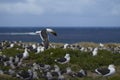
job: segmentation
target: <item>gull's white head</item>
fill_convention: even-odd
[[[114,64],[110,64],[108,67],[110,69],[111,68],[115,68]]]
[[[45,29],[49,32],[53,32],[55,30],[48,28]]]
[[[70,57],[70,54],[66,54],[65,57],[66,58]]]
[[[57,36],[57,34],[53,29],[47,28],[46,27],[46,31],[51,33],[56,36]]]

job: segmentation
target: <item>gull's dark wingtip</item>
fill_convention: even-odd
[[[52,32],[53,35],[56,36],[57,36],[57,33],[56,32]]]

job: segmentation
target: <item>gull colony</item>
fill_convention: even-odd
[[[54,44],[50,44],[49,41],[48,32],[52,33],[53,35],[57,36],[57,33],[52,29],[48,29],[48,28],[40,31],[36,31],[35,33],[40,35],[40,36],[42,40],[42,44],[38,43],[24,43],[21,41],[12,41],[14,42],[8,41],[4,41],[0,42],[0,65],[1,65],[8,68],[7,70],[3,69],[0,68],[0,75],[10,75],[10,76],[26,80],[38,79],[43,78],[47,80],[66,80],[66,75],[72,77],[77,77],[81,78],[82,77],[86,77],[87,75],[87,71],[83,69],[79,69],[79,71],[73,71],[69,65],[70,61],[71,63],[71,58],[72,56],[68,53],[67,53],[61,57],[56,57],[56,59],[52,60],[56,63],[54,65],[46,64],[38,62],[29,62],[31,63],[26,62],[30,57],[32,55],[31,52],[35,54],[35,55],[44,54],[44,52],[46,49],[53,48],[58,48],[67,49],[78,50],[81,52],[90,52],[92,57],[98,56],[98,51],[101,50],[106,50],[114,52],[112,53],[118,52],[116,53],[120,53],[120,46],[113,47],[111,46],[107,47],[103,44],[101,43],[96,47],[87,47],[75,44],[69,44],[67,43],[59,47],[55,46],[57,45],[52,46],[50,46]],[[109,68],[98,68],[93,71],[99,75],[104,76],[110,76],[116,73],[115,65],[111,64],[107,67]],[[7,54],[3,54],[5,49],[9,50],[11,49],[15,49],[22,52],[23,53],[16,53],[16,55],[12,56],[7,56]],[[59,66],[57,65],[63,65],[65,64],[69,66],[63,69]],[[21,70],[20,68],[26,68],[27,66],[27,69],[23,70],[25,69]]]

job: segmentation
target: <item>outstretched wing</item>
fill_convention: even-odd
[[[0,33],[0,35],[36,35],[36,33],[34,32],[29,32],[21,33],[17,33],[11,32],[13,33]]]

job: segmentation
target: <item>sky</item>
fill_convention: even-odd
[[[59,27],[68,27],[72,26],[85,27],[98,27],[96,26],[103,27],[120,27],[120,0],[0,0],[0,27],[6,27],[4,26],[11,27],[21,26],[32,27],[44,26],[50,27],[48,26]]]

